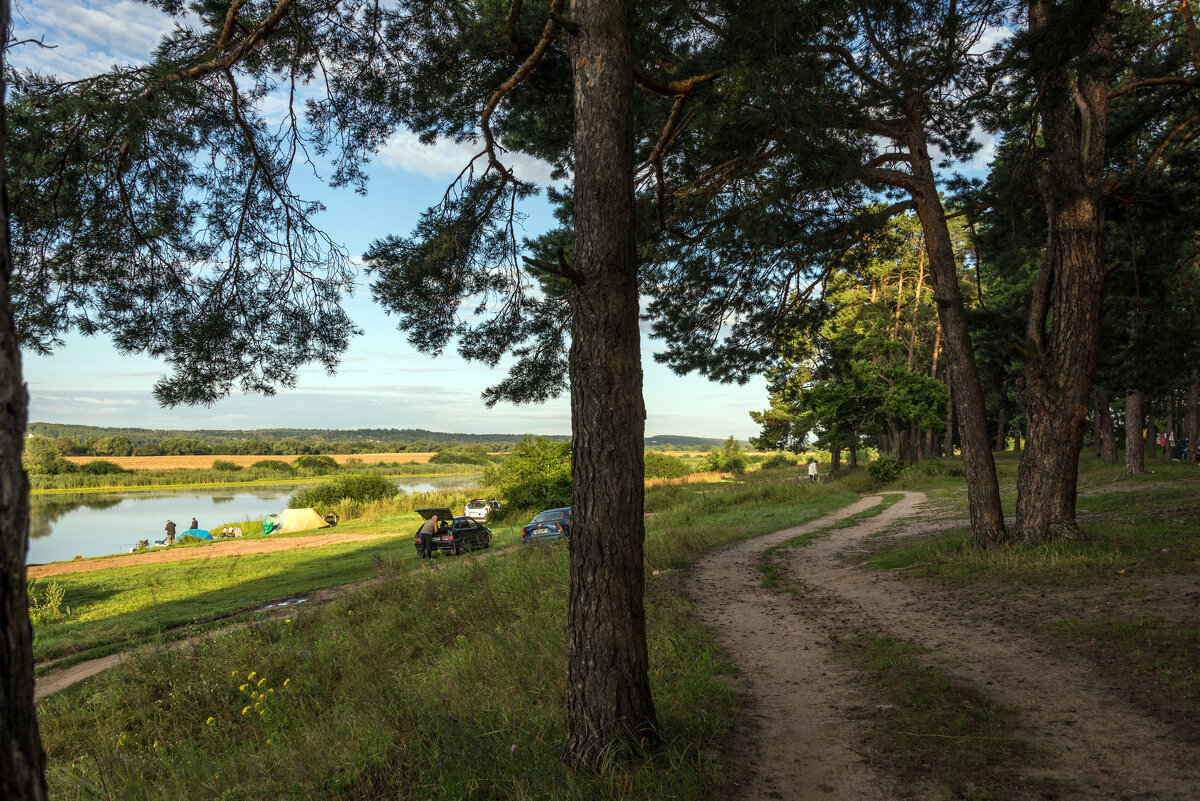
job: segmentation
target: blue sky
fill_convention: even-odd
[[[479,393],[502,378],[505,368],[489,369],[448,354],[437,359],[413,351],[384,312],[373,304],[364,281],[358,292],[346,305],[365,334],[353,342],[334,377],[317,368],[304,368],[297,386],[271,397],[234,395],[209,408],[162,409],[154,402],[150,387],[167,368],[153,358],[119,355],[107,340],[73,336],[51,357],[24,354],[24,374],[30,390],[30,421],[155,428],[364,427],[418,428],[463,433],[569,433],[569,400],[564,397],[543,405],[485,407]],[[152,7],[128,0],[16,0],[13,11],[16,39],[41,39],[54,49],[25,45],[12,53],[12,62],[68,78],[100,72],[115,63],[134,63],[144,58],[172,22]],[[354,257],[362,253],[373,239],[391,233],[408,233],[420,212],[436,201],[463,165],[468,148],[447,143],[427,148],[409,133],[395,137],[372,164],[370,189],[366,198],[344,190],[314,189],[328,209],[321,221],[326,231]],[[697,376],[678,377],[650,359],[658,344],[643,336],[647,435],[670,434],[745,439],[758,431],[746,412],[769,405],[764,380],[757,375],[745,386],[715,384]],[[534,235],[549,225],[549,208],[541,202],[528,206],[527,234]],[[527,178],[544,178],[544,167],[528,161],[518,165]]]

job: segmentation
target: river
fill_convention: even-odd
[[[168,519],[175,521],[179,532],[186,530],[194,516],[203,530],[245,520],[261,520],[265,515],[282,511],[295,489],[313,484],[282,484],[268,486],[223,488],[100,493],[44,494],[31,496],[30,541],[26,564],[36,564],[73,559],[76,555],[91,557],[127,552],[141,539],[152,540],[165,538],[164,528]],[[396,481],[398,488],[405,493],[442,491],[471,488],[477,485],[478,475],[415,477]]]

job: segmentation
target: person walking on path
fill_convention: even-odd
[[[432,537],[438,527],[438,517],[434,515],[427,519],[419,530],[421,559],[431,559],[432,553]]]
[[[174,544],[176,536],[176,525],[170,520],[168,520],[165,527],[167,544],[169,546]]]
[[[816,483],[818,480],[818,466],[816,460],[810,458],[808,465],[808,475],[810,483]]]

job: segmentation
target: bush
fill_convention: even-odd
[[[782,453],[776,453],[763,461],[761,465],[761,469],[777,469],[794,467],[796,464],[795,460]]]
[[[294,475],[295,469],[292,465],[280,460],[263,459],[256,462],[251,465],[252,470],[259,473],[272,473],[279,474]]]
[[[161,446],[157,444],[148,444],[136,447],[133,451],[132,455],[145,457],[150,456],[161,456],[165,454]]]
[[[128,472],[113,462],[101,459],[97,459],[86,463],[82,467],[82,472],[92,475],[100,475],[122,473]]]
[[[570,443],[565,441],[552,441],[538,437],[521,439],[514,447],[510,456],[485,471],[483,483],[494,488],[499,496],[506,504],[527,509],[555,508],[571,504],[571,486]]]
[[[78,473],[81,469],[79,465],[66,459],[58,458],[42,464],[28,467],[28,472],[37,475],[61,475],[65,474]]]
[[[289,499],[288,508],[303,508],[308,507],[327,510],[344,500],[363,502],[371,502],[393,497],[400,492],[393,483],[384,477],[375,475],[361,475],[344,477],[299,490]]]
[[[681,459],[677,457],[657,452],[646,452],[645,457],[645,479],[665,479],[678,478],[692,474],[692,468]]]
[[[729,436],[721,450],[711,450],[701,461],[699,467],[702,472],[724,472],[739,475],[745,473],[748,463],[747,457],[742,453],[741,448],[733,436]]]
[[[492,464],[495,460],[485,454],[477,454],[452,451],[444,451],[436,454],[430,458],[429,464],[466,464],[486,466]]]
[[[309,470],[318,475],[323,475],[337,471],[339,467],[337,463],[332,457],[324,455],[303,455],[294,460],[291,464],[296,468]]]
[[[890,482],[896,479],[900,474],[903,468],[899,460],[889,456],[881,456],[875,460],[870,462],[867,466],[867,470],[870,476],[880,482]]]
[[[243,468],[235,463],[227,460],[222,460],[218,459],[213,461],[211,470],[232,472],[241,471]]]

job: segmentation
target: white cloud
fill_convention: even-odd
[[[14,11],[14,34],[17,39],[41,39],[54,49],[25,45],[11,52],[11,61],[15,67],[51,73],[63,79],[75,79],[107,70],[115,63],[138,63],[146,60],[163,36],[173,30],[176,23],[171,17],[153,6],[128,0],[37,0],[37,2],[21,2]]]
[[[441,138],[431,145],[424,145],[415,133],[403,131],[396,134],[380,152],[380,160],[384,165],[433,178],[451,179],[458,175],[481,150],[481,146],[466,142],[458,143]],[[502,155],[502,161],[513,169],[519,179],[541,185],[551,184],[551,164],[517,152]],[[486,161],[481,158],[475,164],[477,174],[485,168]]]

